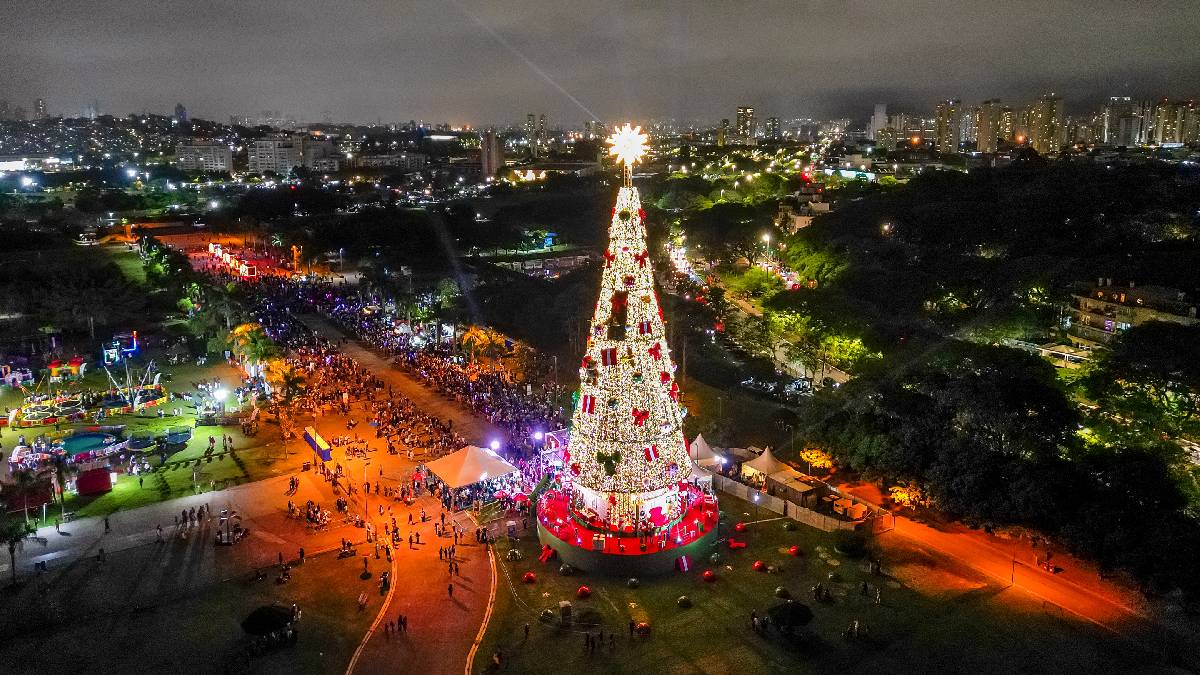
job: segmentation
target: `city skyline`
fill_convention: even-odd
[[[720,3],[675,3],[614,13],[610,7],[568,2],[549,10],[521,4],[499,11],[469,1],[401,7],[368,2],[330,22],[314,3],[233,5],[214,13],[182,12],[179,4],[134,1],[97,16],[82,7],[57,8],[53,14],[28,1],[10,7],[11,24],[28,28],[0,45],[0,57],[13,66],[0,79],[0,98],[29,109],[37,98],[47,99],[50,114],[76,115],[97,100],[108,113],[169,112],[181,100],[195,117],[218,120],[266,109],[282,110],[301,121],[393,121],[413,118],[474,125],[518,120],[530,110],[571,126],[590,119],[646,118],[721,119],[739,105],[754,105],[761,120],[771,116],[869,116],[871,104],[884,100],[894,109],[931,109],[940,99],[955,98],[972,105],[989,98],[1030,102],[1048,90],[1063,96],[1069,110],[1097,105],[1110,96],[1128,95],[1138,99],[1193,96],[1200,88],[1200,56],[1181,57],[1200,22],[1183,2],[1155,2],[1116,21],[1102,12],[1079,13],[1067,3],[945,12],[945,3],[917,3],[901,16],[885,16],[863,3],[840,7],[836,15],[816,5],[761,2],[735,18]],[[936,35],[940,44],[933,47],[913,35]],[[289,30],[270,29],[285,14]]]

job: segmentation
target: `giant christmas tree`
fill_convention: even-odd
[[[646,136],[627,124],[610,138],[611,152],[623,166],[623,180],[612,215],[599,298],[593,316],[581,371],[581,385],[568,448],[574,508],[618,526],[660,526],[678,517],[682,507],[678,484],[689,476],[690,462],[682,431],[683,410],[656,292],[646,241],[644,217],[637,190],[631,184],[632,165],[643,154]]]

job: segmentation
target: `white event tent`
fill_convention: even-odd
[[[518,469],[491,450],[472,445],[468,445],[454,453],[428,463],[426,466],[428,470],[442,480],[450,489],[459,488],[486,480],[518,472]]]

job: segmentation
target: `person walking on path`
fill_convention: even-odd
[[[449,583],[451,584],[448,584],[448,597],[452,599],[453,597],[453,590],[454,588],[453,583]]]
[[[109,517],[105,516],[103,521],[104,523],[104,532],[106,533],[110,532],[111,528],[110,526]]]

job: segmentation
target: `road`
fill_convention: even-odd
[[[492,440],[505,438],[506,434],[502,429],[477,416],[465,406],[427,387],[414,377],[394,367],[384,358],[353,340],[341,346],[342,351],[370,369],[388,384],[409,398],[421,409],[436,416],[454,421],[454,428],[470,442],[484,446]],[[340,342],[346,335],[323,318],[313,315],[299,315],[299,320],[326,339]]]
[[[903,516],[895,516],[895,527],[879,536],[886,549],[888,537],[903,537],[920,546],[954,559],[973,570],[1004,584],[1009,584],[1039,599],[1104,628],[1157,653],[1180,653],[1183,645],[1191,645],[1200,653],[1200,638],[1190,630],[1173,631],[1154,616],[1154,610],[1137,591],[1100,577],[1089,564],[1056,550],[1052,558],[1059,569],[1055,574],[1037,566],[1037,556],[1046,554],[1044,548],[1033,548],[1028,541],[1001,538],[957,524],[932,526]],[[878,487],[860,483],[842,486],[844,490],[878,505],[880,501]]]

